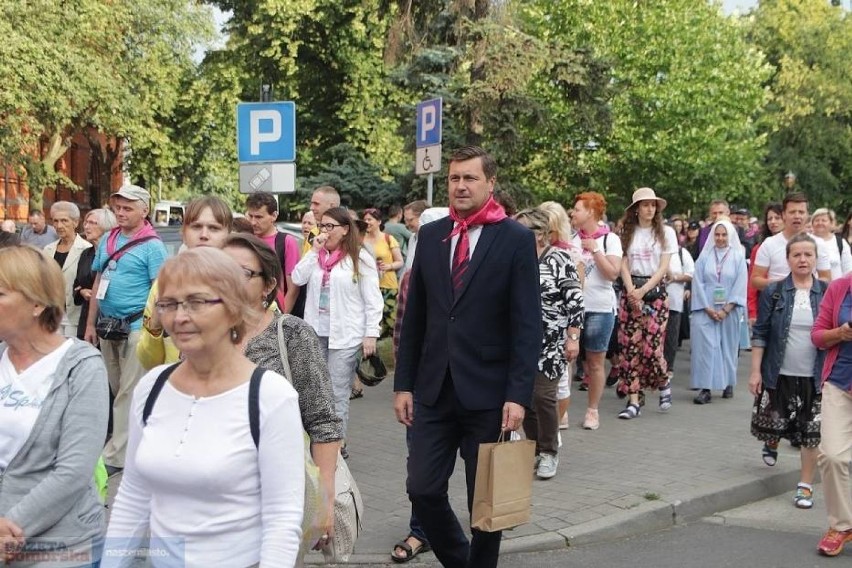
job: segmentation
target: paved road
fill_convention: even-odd
[[[745,567],[766,568],[834,568],[848,565],[852,557],[852,546],[836,559],[817,556],[815,549],[825,526],[825,514],[819,486],[815,508],[810,511],[796,510],[788,495],[771,498],[661,531],[602,543],[574,546],[560,550],[503,554],[500,563],[501,568],[550,568],[568,566],[591,568],[610,568],[616,566],[640,568],[741,568]],[[411,566],[438,566],[437,562],[421,557],[412,562]]]
[[[760,444],[749,435],[751,402],[746,383],[750,354],[744,352],[739,365],[740,382],[731,401],[718,397],[708,406],[695,406],[689,388],[689,354],[687,341],[677,356],[673,391],[674,407],[668,415],[656,412],[656,395],[651,395],[640,419],[621,422],[615,416],[625,404],[608,388],[601,405],[602,426],[597,432],[585,431],[578,426],[585,412],[586,392],[575,392],[570,415],[571,429],[564,433],[559,472],[553,480],[534,482],[532,522],[504,534],[503,553],[555,549],[667,528],[675,521],[691,520],[783,492],[791,494],[798,476],[798,453],[784,443],[777,467],[765,467],[760,457]],[[377,387],[365,389],[365,397],[352,402],[349,441],[351,467],[363,493],[366,509],[365,528],[352,561],[372,566],[387,562],[392,545],[407,533],[409,505],[405,492],[405,448],[403,427],[395,421],[392,411],[392,384],[389,378]],[[467,519],[461,459],[450,485],[451,501],[461,519]]]
[[[673,389],[674,407],[667,415],[656,412],[656,395],[651,395],[641,417],[632,421],[617,420],[616,415],[625,404],[608,388],[601,405],[601,430],[583,431],[578,425],[585,411],[586,393],[576,391],[570,414],[571,428],[564,434],[558,475],[549,481],[534,481],[532,522],[504,533],[503,553],[508,559],[512,553],[562,549],[661,530],[781,493],[789,500],[798,478],[798,453],[783,443],[778,465],[769,469],[760,459],[760,444],[749,435],[751,401],[746,384],[750,354],[744,353],[739,362],[740,382],[731,401],[718,397],[708,406],[692,405],[693,392],[689,390],[689,343],[678,353]],[[387,564],[392,545],[407,534],[410,505],[405,493],[406,455],[403,427],[394,420],[392,409],[392,380],[388,379],[377,387],[365,389],[365,398],[352,401],[349,439],[350,465],[361,490],[366,508],[364,528],[351,563],[373,566]],[[450,485],[451,502],[465,524],[467,516],[461,459]],[[320,558],[313,554],[307,562],[314,563]],[[434,557],[430,554],[422,557],[425,562]]]

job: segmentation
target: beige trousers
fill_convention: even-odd
[[[822,478],[826,506],[830,528],[840,531],[852,530],[852,496],[850,492],[850,460],[852,460],[852,395],[827,382],[823,384],[822,397],[822,412],[820,452],[818,462]]]
[[[101,351],[107,371],[110,388],[114,396],[113,411],[113,431],[112,436],[104,448],[103,455],[106,465],[123,468],[128,438],[128,424],[133,392],[140,379],[146,373],[138,359],[136,353],[136,348],[142,331],[132,331],[127,340],[122,341],[106,340],[100,339]]]

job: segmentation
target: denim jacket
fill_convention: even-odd
[[[796,290],[790,274],[785,280],[769,285],[760,295],[757,319],[752,330],[752,347],[765,348],[761,364],[761,373],[764,387],[770,389],[776,388],[777,380],[784,358],[792,317],[793,306]],[[825,282],[815,279],[810,292],[810,300],[814,321],[816,321],[820,304],[826,289]],[[813,383],[817,393],[821,393],[821,374],[826,352],[818,348],[812,376]]]

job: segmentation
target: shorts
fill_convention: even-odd
[[[612,332],[615,322],[615,315],[611,312],[606,313],[602,312],[587,312],[585,315],[585,321],[580,340],[581,348],[589,352],[606,352],[608,349]]]
[[[560,378],[558,383],[557,400],[563,400],[571,397],[571,364],[569,363],[566,367],[565,371]]]

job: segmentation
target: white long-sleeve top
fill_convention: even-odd
[[[366,250],[362,249],[359,254],[359,278],[354,278],[353,264],[351,258],[347,255],[331,269],[329,282],[330,324],[329,349],[342,349],[352,347],[361,343],[364,337],[380,337],[381,322],[384,303],[378,284],[379,280],[375,260]],[[312,249],[296,265],[291,275],[292,281],[299,286],[307,285],[304,320],[316,330],[319,329],[319,305],[323,272],[319,265],[317,253]]]
[[[259,392],[260,428],[259,445],[256,449],[250,431],[248,412],[248,381],[216,396],[198,398],[182,393],[166,382],[143,429],[142,412],[153,383],[166,366],[158,366],[143,377],[134,392],[129,423],[129,439],[123,478],[112,510],[102,568],[131,566],[133,556],[126,554],[148,544],[146,533],[150,530],[151,548],[168,551],[169,557],[151,554],[152,567],[175,566],[175,560],[185,560],[186,567],[229,566],[241,568],[258,564],[262,567],[294,567],[299,550],[304,502],[304,441],[296,391],[286,379],[268,370],[263,376]]]

